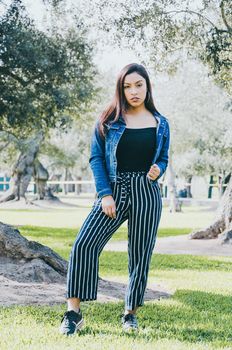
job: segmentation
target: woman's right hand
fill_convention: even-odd
[[[102,197],[102,209],[104,213],[110,217],[115,219],[116,217],[116,207],[115,202],[112,196],[111,195],[107,195],[107,196]]]

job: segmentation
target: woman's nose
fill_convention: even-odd
[[[132,95],[137,94],[137,89],[136,88],[132,88],[131,91],[131,93]]]

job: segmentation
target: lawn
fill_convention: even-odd
[[[0,349],[40,350],[51,349],[101,349],[105,350],[112,349],[155,349],[160,350],[176,349],[180,350],[217,349],[231,349],[232,339],[232,319],[231,315],[232,303],[231,291],[232,287],[232,258],[188,256],[180,255],[164,255],[156,254],[152,257],[148,286],[160,283],[173,293],[170,298],[153,301],[145,301],[145,305],[138,310],[138,319],[140,327],[139,333],[134,335],[123,333],[121,329],[120,318],[124,306],[123,302],[112,303],[86,302],[82,303],[82,309],[85,320],[85,326],[80,333],[71,338],[67,338],[59,334],[58,329],[61,317],[66,308],[65,304],[44,307],[34,306],[0,307]],[[100,277],[123,282],[127,282],[127,254],[122,252],[103,252],[100,258]]]
[[[81,305],[85,319],[85,326],[79,335],[72,338],[67,338],[59,334],[58,329],[61,317],[66,308],[66,304],[43,307],[35,306],[0,307],[0,349],[24,349],[83,349],[164,349],[196,350],[201,349],[231,349],[232,339],[232,319],[231,315],[232,305],[231,291],[232,287],[232,257],[208,257],[184,255],[168,255],[156,254],[152,256],[148,283],[148,287],[161,286],[172,294],[171,298],[152,301],[146,301],[144,307],[138,309],[138,317],[140,328],[139,334],[126,334],[121,330],[120,316],[123,311],[123,302],[113,303],[86,302]],[[100,259],[100,276],[106,279],[114,280],[118,282],[127,283],[127,253],[121,252],[102,252]],[[68,254],[68,242],[64,239],[67,234],[66,230],[59,229],[50,230],[50,235],[45,228],[29,227],[30,237],[43,243],[58,251],[57,242],[59,247],[59,253],[66,259]],[[23,227],[22,232],[26,235],[28,228]],[[75,236],[75,230],[68,232]],[[66,243],[61,247],[61,240]],[[120,231],[119,235],[126,234]]]
[[[33,226],[19,226],[20,233],[30,240],[37,240],[43,244],[51,247],[58,253],[66,259],[68,259],[69,253],[75,239],[80,229],[60,228],[41,227]],[[190,228],[183,228],[179,229],[175,228],[160,228],[158,232],[159,237],[171,236],[178,235],[188,234],[191,230]],[[127,240],[127,228],[123,227],[120,227],[111,238],[110,242],[117,241]]]
[[[232,285],[232,257],[207,257],[201,256],[154,254],[152,258],[149,273],[148,288],[158,285],[171,293],[171,298],[149,301],[145,301],[145,305],[138,310],[138,319],[140,330],[138,334],[126,334],[121,331],[120,316],[123,311],[124,305],[123,301],[102,303],[96,301],[82,303],[82,309],[85,321],[85,326],[81,332],[73,337],[67,338],[59,334],[58,330],[61,317],[66,309],[66,305],[40,306],[26,306],[0,307],[0,349],[30,350],[83,349],[119,350],[138,349],[149,350],[153,349],[162,350],[191,350],[232,349],[232,299],[231,295]],[[32,240],[36,240],[51,247],[67,260],[72,244],[81,226],[64,228],[53,221],[53,227],[26,225],[24,219],[29,217],[36,218],[33,213],[21,212],[21,223],[20,230],[23,235]],[[99,273],[102,278],[127,284],[127,268],[128,258],[126,252],[117,252],[103,251],[100,257],[100,269]],[[182,218],[180,227],[176,227],[178,220],[172,217],[172,222],[177,222],[172,228],[166,216],[163,220],[167,223],[167,227],[160,225],[158,236],[164,236],[185,234],[194,228],[194,220],[199,225],[197,218],[199,211],[188,208],[184,213],[176,215]],[[111,240],[126,240],[126,227],[121,226]],[[201,220],[207,222],[211,213],[207,213],[206,218]]]
[[[0,209],[0,221],[13,225],[23,225],[51,227],[70,228],[76,229],[81,226],[90,211],[90,207],[85,207],[81,206],[77,209],[43,209],[38,210]],[[205,207],[201,207],[183,207],[183,211],[179,213],[170,213],[168,207],[163,207],[160,225],[161,228],[200,228],[204,227],[210,223],[215,215],[215,211]],[[121,227],[126,227],[127,223],[125,221]]]

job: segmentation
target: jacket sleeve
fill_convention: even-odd
[[[160,169],[160,173],[158,177],[154,180],[157,181],[164,173],[168,165],[169,155],[170,137],[170,129],[169,124],[167,118],[166,120],[166,129],[164,132],[162,147],[158,158],[155,164],[157,164],[158,165]]]
[[[98,128],[99,123],[98,120],[95,124],[93,134],[92,132],[90,156],[89,160],[90,166],[94,176],[95,184],[96,189],[98,198],[101,198],[107,195],[112,195],[112,189],[110,185],[110,182],[106,167],[105,156],[105,140],[103,140],[100,136]]]

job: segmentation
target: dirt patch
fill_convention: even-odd
[[[65,295],[65,282],[61,284],[53,283],[24,283],[11,280],[3,276],[0,276],[0,306],[23,305],[51,305],[64,303],[66,302]],[[99,280],[98,297],[97,301],[104,302],[112,302],[123,301],[124,299],[126,288],[126,284],[113,281]],[[170,292],[163,290],[161,286],[157,285],[154,289],[147,289],[145,295],[145,300],[154,300],[163,298],[167,298],[171,296]]]

